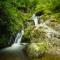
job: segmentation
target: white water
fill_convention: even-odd
[[[24,48],[27,43],[21,43],[22,38],[24,34],[24,30],[21,30],[21,32],[18,32],[16,37],[15,40],[15,41],[12,45],[12,46],[4,49],[1,51],[10,51],[15,53],[16,51],[16,54],[19,50],[20,53],[19,54],[24,52],[20,51]],[[38,20],[37,15],[36,17],[34,13],[32,17],[32,18],[35,24],[36,28],[34,29],[38,29],[40,27],[44,27],[45,28],[44,31],[47,32],[47,36],[50,37],[50,34],[53,33],[60,35],[60,33],[56,31],[48,26],[47,25],[46,23],[49,23],[49,21],[47,21],[43,23],[38,24]],[[22,56],[23,58],[23,53]]]
[[[46,36],[50,38],[51,38],[51,34],[54,35],[55,34],[60,35],[60,33],[49,27],[47,24],[49,24],[50,20],[48,20],[43,23],[42,22],[39,24],[38,25],[38,20],[37,15],[36,17],[34,13],[32,16],[32,20],[33,20],[37,30],[39,27],[44,27],[44,31],[47,32]],[[42,21],[43,21],[43,20],[42,19]]]
[[[60,33],[56,31],[48,26],[47,27],[47,22],[49,25],[49,20],[45,21],[44,23],[40,23],[35,29],[38,29],[39,27],[43,27],[45,32],[47,33],[46,36],[50,38],[51,38],[51,34],[54,35],[52,34],[60,35]]]
[[[20,45],[22,38],[24,34],[24,30],[21,30],[21,32],[18,32],[16,38],[15,37],[15,41],[12,46],[12,47],[16,47]]]
[[[10,51],[19,49],[20,46],[20,49],[24,48],[24,45],[21,45],[21,41],[24,34],[24,30],[21,30],[21,32],[18,32],[16,38],[15,37],[15,42],[13,43],[11,47],[8,47],[2,50],[3,51]]]
[[[22,38],[24,34],[24,30],[21,30],[21,32],[18,32],[16,38],[15,37],[15,42],[13,43],[11,47],[8,47],[2,50],[2,52],[13,51],[18,51],[22,50],[25,46],[26,45],[28,44],[26,43],[21,43]]]
[[[38,26],[38,20],[37,15],[36,17],[34,13],[32,16],[32,20],[34,21],[35,26]]]
[[[17,35],[15,39],[15,42],[13,43],[17,43],[20,44],[23,34],[24,36],[24,31],[22,29],[22,31],[17,33]]]
[[[2,53],[7,53],[7,52],[9,53],[7,54],[12,53],[13,56],[13,54],[16,55],[20,56],[22,60],[27,60],[26,56],[24,54],[23,49],[26,47],[27,43],[21,43],[22,38],[24,34],[24,30],[21,30],[21,32],[18,32],[16,38],[15,37],[15,42],[13,43],[11,47],[9,47],[5,48],[0,51]]]

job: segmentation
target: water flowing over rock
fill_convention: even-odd
[[[38,26],[38,20],[37,15],[36,17],[34,13],[32,16],[32,20],[34,21],[35,26]]]
[[[35,57],[42,56],[45,52],[48,49],[52,47],[52,43],[55,44],[56,43],[57,45],[60,44],[60,32],[57,31],[49,26],[48,24],[50,24],[50,20],[47,20],[45,22],[43,22],[44,20],[43,19],[40,19],[40,24],[38,23],[38,21],[39,20],[37,16],[35,16],[35,14],[32,15],[32,17],[31,17],[35,25],[35,27],[32,30],[28,30],[28,32],[27,33],[31,33],[31,36],[30,36],[31,38],[29,38],[31,43],[30,43],[30,46],[26,47],[29,48],[28,51],[30,53],[30,51],[32,48],[33,52],[31,53],[32,54],[32,57],[34,55]],[[12,45],[11,47],[9,47],[2,50],[2,51],[10,51],[10,52],[14,52],[15,53],[16,52],[16,53],[21,53],[22,57],[24,57],[24,55],[22,54],[23,52],[22,51],[25,48],[28,43],[21,43],[22,38],[23,38],[24,34],[27,30],[24,32],[24,30],[21,30],[17,34],[15,39],[15,42]],[[29,35],[27,35],[25,37],[27,37],[28,38],[27,36]],[[29,26],[26,29],[29,28]],[[41,32],[41,29],[42,29],[42,32]],[[29,24],[27,23],[27,25]],[[35,32],[34,30],[36,30]],[[34,35],[34,33],[36,34]],[[30,25],[33,26],[33,25]],[[50,43],[50,42],[52,42]],[[38,47],[40,47],[38,48]],[[41,21],[42,21],[42,22]],[[30,28],[31,29],[31,28]],[[30,34],[29,34],[30,35]],[[29,47],[30,47],[30,48]],[[33,49],[34,49],[34,50]]]
[[[15,37],[15,42],[13,43],[11,47],[8,47],[1,50],[0,53],[4,53],[5,55],[5,53],[12,54],[20,56],[22,60],[27,60],[27,59],[24,53],[23,49],[26,47],[27,43],[21,43],[22,38],[24,34],[24,30],[22,30],[18,32],[16,38]]]
[[[18,32],[16,37],[15,40],[14,44],[12,45],[13,47],[16,43],[16,45],[20,45],[22,38],[24,34],[24,31],[22,30],[19,32]]]
[[[34,21],[35,24],[35,27],[32,29],[32,31],[31,31],[31,44],[36,43],[34,45],[32,45],[32,47],[30,47],[32,50],[29,49],[28,51],[30,50],[30,52],[29,53],[32,53],[28,55],[36,56],[36,54],[38,54],[37,57],[38,57],[39,53],[41,53],[41,51],[39,51],[36,53],[37,50],[36,50],[32,52],[32,50],[34,49],[34,47],[36,47],[36,46],[33,46],[36,45],[38,43],[40,44],[40,43],[43,43],[44,42],[44,44],[46,43],[47,45],[45,45],[50,47],[45,47],[47,51],[49,52],[48,49],[50,50],[50,49],[55,48],[54,46],[60,46],[60,32],[49,26],[52,23],[50,21],[52,21],[52,19],[49,18],[48,20],[44,21],[43,19],[40,18],[40,24],[38,23],[38,17],[37,16],[35,16],[35,14],[32,15],[32,19]],[[41,21],[43,21],[42,23]],[[57,26],[56,24],[55,26]],[[40,45],[39,47],[41,47]],[[51,50],[53,52],[53,50]],[[34,53],[36,53],[35,55]],[[38,45],[37,48],[38,48]],[[42,55],[43,53],[41,54]],[[33,52],[35,52],[33,53]],[[36,18],[37,17],[37,18]],[[54,21],[53,22],[54,22]],[[59,24],[60,25],[60,24]],[[43,45],[42,45],[43,46]],[[43,47],[44,48],[44,47]],[[41,49],[41,48],[40,48]],[[45,50],[44,51],[45,51]],[[58,52],[58,51],[57,51]],[[60,54],[60,53],[59,54]]]
[[[38,29],[39,27],[43,27],[45,32],[48,33],[45,35],[49,37],[48,38],[54,37],[54,35],[56,35],[60,36],[60,33],[57,31],[56,31],[48,26],[47,24],[46,26],[47,22],[49,24],[49,21],[45,21],[45,22],[38,25],[35,29]]]
[[[39,24],[38,22],[39,20],[37,15],[36,17],[34,13],[32,16],[32,20],[33,20],[35,25],[35,29],[40,29],[38,28],[43,27],[44,28],[44,32],[48,33],[45,35],[49,38],[53,38],[51,37],[58,36],[59,37],[60,36],[60,32],[59,32],[48,26],[49,23],[50,25],[50,21],[51,19],[44,21],[46,22],[42,22]],[[42,20],[43,21],[41,18],[40,21]]]

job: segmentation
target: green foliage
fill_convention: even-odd
[[[43,42],[39,42],[41,43],[32,43],[28,46],[27,50],[28,54],[28,56],[32,57],[36,57],[34,58],[42,56],[45,52],[46,54],[46,52],[48,49],[49,47],[50,49],[49,43]]]
[[[25,12],[23,12],[24,10],[25,9],[28,8],[27,6],[28,6],[28,3],[30,1],[26,0],[26,1],[22,0],[20,2],[19,0],[5,0],[5,1],[0,1],[0,27],[2,28],[0,29],[0,35],[1,37],[0,38],[2,46],[4,42],[7,42],[9,39],[11,35],[15,35],[15,34],[19,29],[22,29],[24,26],[23,26],[24,24],[23,24],[25,20],[29,17],[29,13],[25,14]],[[18,8],[23,7],[21,9]],[[4,36],[6,36],[6,38]],[[5,41],[3,42],[3,41]],[[26,3],[27,3],[27,4]],[[2,38],[3,37],[3,38]]]
[[[59,21],[57,22],[60,22],[60,1],[58,0],[43,0],[45,1],[41,0],[0,0],[0,34],[1,38],[0,38],[2,43],[4,42],[1,40],[8,41],[10,37],[10,36],[15,34],[19,29],[24,28],[24,21],[28,20],[32,15],[33,13],[42,12],[44,13],[42,14],[44,19],[46,20],[48,18],[52,16],[50,15],[53,15],[57,17],[55,18]],[[27,33],[26,31],[25,37],[28,38],[26,37],[30,38],[29,35],[30,32],[27,32],[30,30],[27,31],[26,29]],[[7,36],[6,38],[4,37]],[[33,34],[32,36],[34,36]]]
[[[23,25],[23,21],[25,21],[23,19],[19,12],[17,11],[16,7],[14,7],[10,4],[10,2],[7,2],[7,1],[2,2],[0,1],[1,4],[0,4],[0,35],[1,37],[0,37],[0,40],[2,45],[4,42],[7,42],[9,39],[11,35],[14,35],[20,29],[22,28]],[[6,36],[4,37],[4,36]],[[3,42],[3,41],[5,41]],[[3,38],[2,38],[3,37]]]
[[[25,29],[25,31],[24,38],[25,42],[30,43],[31,41],[31,31],[32,31],[34,26],[31,25]]]
[[[44,28],[39,28],[41,29],[34,29],[31,33],[31,43],[38,43],[42,41],[46,41],[46,35],[45,34],[47,33],[44,32]]]

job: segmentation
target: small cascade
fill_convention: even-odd
[[[17,35],[15,39],[15,42],[14,43],[20,44],[22,38],[24,34],[24,31],[22,29],[21,31],[17,33]]]
[[[32,20],[33,20],[36,27],[38,26],[38,20],[37,15],[36,17],[34,13],[32,16]]]
[[[47,25],[48,22],[48,25],[50,21],[49,20],[47,21],[43,22],[45,23],[41,23],[34,29],[38,29],[39,27],[43,27],[45,32],[48,33],[45,35],[49,37],[47,38],[51,38],[51,34],[54,35],[54,34],[59,36],[60,34],[58,31],[56,31]]]
[[[22,30],[18,32],[16,37],[15,40],[15,41],[12,45],[12,47],[19,46],[21,42],[22,38],[24,34],[24,30]]]
[[[21,43],[22,38],[24,34],[24,30],[22,30],[18,32],[15,39],[15,42],[9,47],[2,49],[2,51],[9,51],[19,49],[23,49],[25,47],[26,43]]]
[[[27,60],[27,59],[24,53],[23,49],[26,47],[27,43],[21,43],[22,38],[24,34],[24,30],[22,30],[18,32],[16,38],[15,37],[15,42],[13,43],[11,47],[8,47],[1,50],[0,53],[6,53],[11,54],[14,55],[12,54],[20,56],[22,60]]]
[[[38,29],[39,27],[43,27],[45,32],[48,33],[45,35],[49,38],[51,38],[51,34],[53,38],[54,35],[56,35],[60,36],[60,33],[56,31],[47,25],[48,24],[50,23],[50,20],[46,20],[44,23],[43,20],[40,19],[40,25],[38,22],[38,17],[34,14],[33,13],[32,17],[31,17],[34,22],[35,26],[35,29]]]

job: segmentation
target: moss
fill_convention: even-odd
[[[42,15],[41,18],[42,19],[45,21],[48,19],[49,21],[49,19],[53,19],[58,23],[56,24],[54,23],[56,22],[51,23],[51,26],[53,26],[53,28],[59,23],[60,25],[60,11],[59,13],[60,9],[60,6],[59,8],[60,4],[60,1],[56,0],[43,0],[45,1],[39,0],[19,0],[21,1],[17,0],[13,1],[15,0],[6,0],[2,1],[2,0],[0,2],[0,29],[1,27],[0,31],[1,39],[0,37],[2,44],[4,40],[4,42],[7,41],[8,41],[11,35],[15,35],[15,34],[18,30],[23,28],[24,29],[25,29],[25,33],[24,37],[25,41],[26,39],[31,42],[36,42],[46,39],[44,40],[48,39],[45,37],[45,32],[43,32],[44,29],[37,30],[33,30],[34,28],[34,26],[32,26],[26,29],[24,28],[24,21],[29,20],[29,19],[32,15],[33,13],[37,13],[38,16],[40,12],[40,15]],[[6,36],[7,36],[7,38],[3,37]],[[29,24],[32,25],[32,24],[33,23]]]
[[[33,29],[33,31],[31,33],[31,41],[32,43],[36,42],[37,43],[46,39],[45,33],[46,34],[44,31],[44,28],[40,28],[38,29]]]
[[[31,31],[33,30],[34,26],[30,25],[31,26],[28,26],[25,30],[24,39],[26,43],[27,40],[27,43],[31,42]]]
[[[41,43],[32,43],[28,46],[27,51],[28,56],[33,58],[33,57],[37,58],[38,57],[42,57],[40,56],[44,55],[44,52],[45,54],[48,49],[49,47],[50,49],[49,43],[43,42],[39,42]]]

